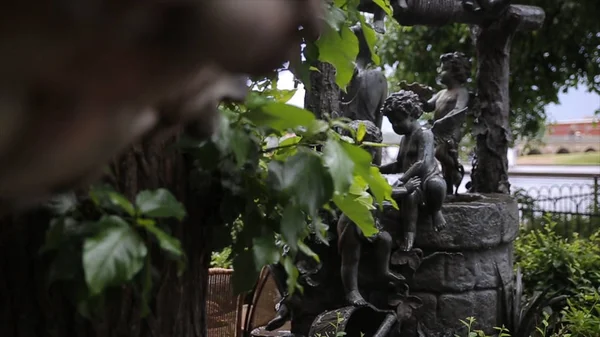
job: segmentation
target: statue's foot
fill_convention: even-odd
[[[400,249],[405,252],[408,252],[412,250],[414,243],[415,237],[415,233],[409,232],[408,232],[404,234],[404,235],[402,243],[400,245]]]
[[[349,293],[346,296],[347,301],[350,305],[355,306],[364,306],[368,305],[367,301],[363,298],[357,290],[354,290]]]
[[[385,25],[383,20],[378,20],[373,22],[373,28],[377,33],[381,34],[384,34],[386,30],[385,29]]]
[[[275,317],[270,321],[269,321],[265,327],[265,330],[270,331],[276,330],[277,329],[281,327],[289,320],[290,316],[290,312],[286,305],[282,303]]]
[[[433,225],[433,229],[436,231],[440,231],[445,228],[446,228],[447,224],[447,223],[441,212],[442,211],[438,211],[436,212],[435,212],[432,218]]]
[[[390,283],[395,284],[402,283],[406,281],[405,277],[402,276],[402,275],[389,271],[388,271],[385,276]]]

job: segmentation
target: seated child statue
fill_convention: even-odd
[[[399,180],[399,184],[405,184],[412,178],[418,177],[421,183],[420,187],[415,191],[401,198],[399,205],[404,225],[404,237],[400,248],[406,251],[412,250],[416,234],[416,229],[420,211],[424,211],[430,215],[434,230],[441,230],[446,226],[446,222],[442,214],[441,209],[447,193],[447,187],[439,167],[439,163],[435,157],[435,143],[434,136],[431,130],[420,125],[419,119],[423,113],[422,103],[418,95],[411,91],[402,90],[389,96],[384,103],[383,112],[392,125],[394,132],[403,136],[401,142],[396,162],[385,165],[380,168],[381,173],[386,174],[405,173]]]
[[[405,281],[403,277],[390,271],[389,267],[392,245],[392,239],[389,233],[380,230],[378,233],[370,237],[365,237],[357,225],[350,220],[346,215],[342,214],[338,222],[337,228],[338,232],[338,251],[341,257],[341,277],[347,301],[350,305],[359,306],[367,305],[367,301],[363,298],[358,289],[358,272],[362,243],[369,243],[374,245],[376,257],[376,269],[379,276],[394,284]],[[382,138],[381,131],[371,121],[354,121],[350,125],[354,130],[358,130],[359,123],[365,124],[367,130],[364,140],[371,142],[381,142]],[[402,186],[397,187],[393,193],[394,196],[411,193],[421,184],[417,176],[409,180]],[[370,148],[370,152],[373,158],[376,152],[374,148]],[[377,226],[377,217],[374,216]]]

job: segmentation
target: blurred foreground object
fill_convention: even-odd
[[[71,0],[43,1],[28,0],[3,4],[0,13],[0,160],[0,206],[12,208],[44,198],[50,194],[75,187],[100,173],[103,165],[150,130],[158,131],[194,122],[196,132],[207,135],[213,132],[217,103],[224,99],[242,100],[246,95],[246,75],[258,75],[274,68],[286,61],[292,53],[299,52],[302,37],[315,38],[319,36],[323,0],[171,0],[118,0]]]

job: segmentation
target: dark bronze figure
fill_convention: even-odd
[[[381,109],[388,94],[388,85],[384,73],[379,69],[373,67],[372,55],[361,27],[355,25],[352,29],[359,41],[359,53],[357,57],[355,72],[352,79],[347,88],[347,93],[343,94],[342,101],[342,107],[344,116],[354,120],[367,120],[373,123],[377,128],[381,129],[383,117]],[[379,148],[373,162],[378,166],[381,161],[381,152]]]
[[[433,112],[432,124],[440,122],[437,128],[439,132],[433,131],[436,138],[436,158],[441,162],[443,175],[447,185],[447,194],[456,193],[464,176],[464,168],[459,161],[459,144],[464,135],[464,129],[462,125],[465,121],[467,108],[470,103],[470,94],[466,87],[471,71],[471,64],[469,60],[463,53],[456,52],[444,54],[440,58],[441,64],[439,80],[446,88],[431,96],[430,87],[422,87],[415,91],[423,101],[423,111],[428,112]],[[415,89],[420,86],[414,83],[410,89]],[[447,116],[452,116],[443,121]],[[409,86],[403,85],[404,89]]]
[[[387,116],[395,132],[403,136],[396,162],[381,167],[380,171],[385,174],[404,173],[397,184],[405,184],[412,178],[417,177],[421,180],[420,188],[400,199],[400,210],[404,224],[404,237],[400,248],[405,251],[410,251],[413,247],[416,234],[416,228],[420,210],[424,210],[431,218],[433,227],[437,230],[441,230],[446,226],[446,222],[442,214],[441,209],[446,196],[446,184],[441,174],[438,162],[435,157],[435,141],[432,129],[422,128],[418,119],[423,114],[422,103],[418,96],[411,91],[400,90],[386,99],[383,110],[385,116]]]
[[[337,228],[338,232],[338,250],[341,257],[341,273],[342,283],[344,287],[347,302],[351,305],[358,306],[363,306],[368,304],[366,300],[362,297],[358,289],[358,270],[361,253],[361,247],[363,243],[368,242],[374,245],[377,258],[376,265],[376,269],[380,277],[382,277],[395,284],[404,281],[403,277],[390,271],[389,267],[392,245],[392,239],[389,233],[381,230],[375,235],[371,237],[365,237],[357,225],[350,220],[346,215],[342,214],[338,222]],[[382,139],[381,131],[372,123],[368,121],[353,121],[350,125],[354,130],[358,130],[359,125],[362,123],[366,126],[367,131],[364,140],[369,142],[380,143]],[[420,180],[416,177],[407,181],[405,185],[396,187],[394,191],[394,195],[399,196],[406,195],[413,192],[420,184]],[[375,152],[372,147],[369,152],[374,156]],[[377,225],[378,223],[376,215],[374,217]],[[376,213],[376,209],[372,212]]]

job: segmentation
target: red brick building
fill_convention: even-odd
[[[569,121],[565,122],[559,122],[548,125],[547,136],[573,136],[577,137],[588,136],[600,136],[600,126],[598,118],[588,118],[586,119]]]

